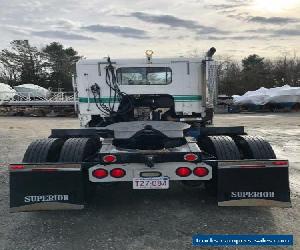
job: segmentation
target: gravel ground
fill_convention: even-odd
[[[124,184],[117,186],[98,190],[96,197],[85,210],[77,211],[63,211],[24,213],[9,214],[8,209],[8,183],[7,164],[21,161],[27,145],[34,139],[48,137],[51,128],[75,128],[79,126],[77,119],[61,118],[38,118],[0,117],[0,249],[115,249],[194,249],[191,245],[191,236],[197,233],[202,234],[293,234],[295,241],[294,249],[300,249],[300,154],[300,113],[290,113],[288,114],[238,114],[216,115],[215,124],[221,126],[244,125],[250,135],[262,135],[271,142],[279,158],[288,158],[291,162],[290,178],[291,184],[293,208],[275,208],[217,207],[215,199],[201,196],[197,191],[184,189],[179,185],[172,186],[171,190],[163,191],[150,190],[146,191],[132,190],[129,184]]]

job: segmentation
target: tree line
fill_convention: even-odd
[[[253,54],[243,59],[241,62],[229,59],[224,59],[219,62],[218,66],[219,88],[218,93],[223,94],[232,95],[236,94],[241,95],[248,91],[258,89],[261,87],[269,88],[282,86],[287,84],[291,86],[300,86],[300,59],[295,56],[291,58],[284,56],[272,60],[261,57],[259,55]]]
[[[3,49],[0,53],[0,81],[8,84],[12,86],[28,83],[36,84],[45,88],[50,88],[54,90],[61,89],[65,91],[72,91],[72,74],[75,73],[75,63],[82,57],[78,55],[78,52],[71,47],[66,48],[61,44],[57,42],[53,42],[40,49],[30,44],[28,40],[13,40],[8,49]]]

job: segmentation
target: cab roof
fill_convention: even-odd
[[[155,57],[151,59],[152,64],[168,63],[177,62],[182,62],[199,63],[204,59],[202,58],[189,58],[185,57],[169,58],[155,58]],[[147,64],[147,60],[145,56],[144,58],[130,58],[126,59],[126,58],[119,59],[115,58],[111,58],[111,61],[116,63],[119,64]],[[82,59],[77,62],[77,64],[94,64],[103,63],[103,64],[107,63],[107,59],[105,58],[101,58],[103,59]]]

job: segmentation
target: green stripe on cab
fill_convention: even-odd
[[[174,95],[174,101],[177,102],[198,102],[202,100],[202,96],[200,95]],[[93,97],[91,98],[83,97],[79,97],[79,102],[82,103],[95,103],[95,101]],[[101,97],[100,99],[102,103],[106,103],[113,102],[113,98],[107,97]],[[99,99],[96,99],[97,102],[99,102]],[[118,101],[119,100],[115,101],[118,102]]]

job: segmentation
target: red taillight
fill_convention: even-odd
[[[108,174],[107,170],[99,168],[100,169],[97,169],[92,172],[92,175],[96,178],[100,179],[104,178],[108,176]]]
[[[126,172],[126,171],[120,168],[115,168],[110,171],[110,175],[115,178],[120,178],[124,176],[125,176]]]
[[[10,165],[10,170],[20,170],[25,168],[24,165]]]
[[[185,177],[189,176],[192,172],[191,169],[190,169],[187,167],[180,167],[176,169],[176,174],[181,177]]]
[[[197,167],[193,170],[193,174],[199,177],[203,177],[207,175],[208,175],[209,172],[207,168],[203,167]]]
[[[271,163],[273,164],[271,165],[283,166],[284,165],[288,165],[288,161],[275,161]]]
[[[189,161],[194,161],[198,159],[198,156],[197,155],[192,153],[189,153],[184,155],[184,160]]]
[[[103,157],[103,161],[106,163],[111,163],[116,162],[117,159],[115,155],[106,155]]]

